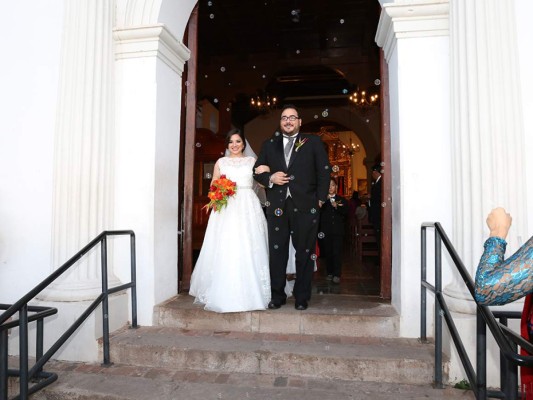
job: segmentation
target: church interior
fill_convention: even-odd
[[[329,3],[318,0],[298,1],[267,0],[250,2],[202,0],[198,4],[196,95],[197,103],[195,150],[193,226],[193,261],[199,253],[208,217],[202,209],[206,202],[213,164],[224,151],[224,136],[232,127],[243,130],[256,154],[264,141],[279,127],[279,109],[284,104],[294,104],[303,115],[301,132],[319,135],[327,148],[334,175],[338,183],[338,193],[349,200],[356,191],[363,205],[367,204],[371,182],[370,168],[381,161],[381,90],[380,52],[374,40],[381,8],[377,2],[370,0],[341,0]],[[326,279],[323,256],[319,258],[313,286],[317,293],[380,295],[380,261],[375,234],[365,215],[361,220],[351,217],[346,226],[342,278],[338,285]]]

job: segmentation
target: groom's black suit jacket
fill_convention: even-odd
[[[269,203],[267,207],[267,214],[273,214],[277,208],[283,209],[288,189],[295,204],[300,212],[314,213],[318,211],[318,200],[326,202],[331,171],[327,153],[319,136],[299,133],[296,139],[288,166],[285,161],[283,145],[283,136],[277,131],[273,138],[265,140],[255,166],[268,165],[271,172],[255,175],[255,179],[266,188],[267,199]],[[269,189],[269,175],[279,171],[285,172],[291,179],[288,184],[280,186],[276,185]],[[306,142],[298,147],[299,140]]]
[[[312,281],[314,262],[311,254],[315,250],[318,230],[319,200],[326,202],[331,171],[326,150],[320,138],[316,135],[298,134],[287,166],[285,161],[283,145],[283,136],[278,132],[270,139],[265,141],[255,165],[269,165],[270,172],[254,175],[255,179],[266,188],[267,200],[267,216],[269,236],[270,274],[271,281],[272,302],[283,305],[286,298],[285,288],[287,263],[289,250],[289,237],[293,238],[293,244],[296,250],[296,279],[293,293],[297,304],[306,304],[311,296]],[[287,184],[269,186],[269,175],[280,171],[284,172],[291,178]],[[287,189],[290,190],[291,201],[287,200]]]

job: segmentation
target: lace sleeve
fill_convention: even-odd
[[[265,205],[267,201],[266,195],[265,188],[262,186],[254,179],[252,185],[253,189],[259,200],[262,206],[266,206]],[[252,168],[253,170],[256,161],[256,157],[251,157],[253,161],[252,164]]]
[[[475,298],[478,303],[486,305],[503,305],[512,302],[533,292],[533,237],[528,240],[518,251],[506,260],[504,260],[506,245],[505,240],[495,237],[489,237],[484,244],[484,251],[477,269],[475,283]]]

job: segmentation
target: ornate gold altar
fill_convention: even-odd
[[[326,146],[330,163],[332,167],[332,174],[336,179],[338,183],[338,193],[348,198],[351,198],[352,178],[351,166],[352,162],[351,155],[354,151],[349,146],[340,140],[339,136],[336,132],[330,131],[333,127],[323,126],[317,134],[322,140]]]

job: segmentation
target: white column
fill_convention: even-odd
[[[451,46],[452,118],[451,127],[453,166],[453,239],[460,256],[473,277],[488,234],[485,221],[487,215],[495,206],[503,206],[513,215],[513,225],[508,238],[508,255],[527,239],[526,201],[525,197],[526,179],[524,172],[524,133],[522,123],[519,67],[514,6],[514,1],[484,0],[451,0],[450,16],[451,26]],[[473,302],[465,302],[460,300],[470,299],[462,282],[456,279],[446,287],[446,293],[456,300],[451,307],[457,311],[474,312]]]
[[[514,1],[482,0],[450,0],[450,49],[452,96],[451,107],[451,129],[453,168],[453,242],[469,273],[474,277],[485,239],[489,236],[485,220],[491,209],[497,206],[504,206],[513,216],[513,226],[508,237],[508,255],[526,240],[526,214],[525,189],[527,184],[524,172],[524,134],[521,115],[520,78],[516,32]],[[451,283],[445,287],[446,300],[455,320],[471,359],[475,359],[475,304],[460,277],[456,273]],[[497,386],[500,380],[497,367],[499,352],[493,341],[489,341],[487,352],[488,361],[487,380],[489,385]],[[450,357],[450,376],[460,377],[462,373],[457,352],[451,346]],[[522,302],[511,303],[505,308],[518,310],[522,309]],[[517,329],[518,322],[512,322],[513,328]]]
[[[56,126],[54,163],[54,202],[53,206],[52,259],[53,268],[59,267],[101,232],[112,228],[113,170],[113,63],[113,44],[112,31],[114,20],[114,1],[104,0],[79,0],[65,2],[65,26],[63,35],[61,71]],[[67,275],[43,294],[42,298],[48,300],[84,300],[93,298],[101,291],[100,256],[98,251],[85,258]],[[109,275],[110,286],[118,282],[110,268]]]

